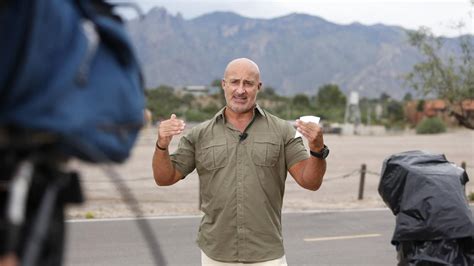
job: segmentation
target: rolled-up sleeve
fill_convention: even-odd
[[[194,144],[192,140],[192,129],[189,134],[182,137],[179,142],[177,150],[172,154],[170,156],[172,162],[177,170],[182,174],[183,174],[183,178],[192,172],[195,168],[195,148]]]
[[[286,164],[288,169],[292,167],[295,164],[308,158],[309,158],[308,152],[305,147],[303,141],[301,137],[294,138],[296,131],[292,125],[288,123],[285,134],[285,156]]]

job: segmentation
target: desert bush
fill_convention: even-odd
[[[93,212],[89,211],[87,213],[86,211],[85,218],[88,219],[94,219],[95,218],[95,214]]]
[[[432,117],[434,118],[428,118],[421,121],[416,128],[416,133],[419,134],[434,134],[446,132],[446,127],[442,120],[441,119],[437,117]]]

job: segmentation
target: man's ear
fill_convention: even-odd
[[[259,82],[258,86],[258,90],[260,90],[262,86],[262,82]]]
[[[221,88],[224,89],[225,80],[223,78],[221,81]]]

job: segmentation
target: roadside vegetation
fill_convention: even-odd
[[[416,128],[416,133],[419,134],[434,134],[446,132],[446,127],[442,120],[437,117],[433,117],[431,118],[427,118],[421,121]]]
[[[274,88],[270,87],[263,88],[258,95],[257,101],[261,107],[284,119],[293,120],[303,115],[311,114],[320,116],[322,120],[328,123],[343,123],[346,109],[347,99],[346,95],[342,92],[338,85],[332,84],[327,84],[315,89],[314,95],[302,94],[298,94],[290,96],[279,95]],[[185,90],[176,90],[169,86],[163,85],[157,88],[146,90],[147,107],[152,113],[154,122],[168,118],[171,113],[175,113],[179,117],[181,117],[187,121],[198,122],[210,119],[218,110],[224,106],[225,102],[222,90],[219,88],[216,93],[205,95],[195,95],[183,92]],[[379,98],[375,99],[362,98],[359,103],[361,115],[361,123],[373,125],[382,125],[388,128],[404,128],[407,124],[404,113],[404,102],[412,97],[405,97],[406,99],[399,101],[390,97],[390,95],[383,93]],[[216,84],[215,80],[210,84]]]
[[[409,43],[419,51],[422,56],[421,61],[414,65],[410,73],[406,75],[405,79],[410,86],[425,96],[431,95],[446,102],[446,113],[458,121],[461,126],[474,130],[474,113],[471,108],[474,104],[474,36],[469,31],[469,21],[460,21],[455,27],[462,34],[457,42],[453,43],[447,38],[440,36],[435,36],[429,28],[422,27],[418,30],[408,32]],[[446,53],[441,52],[443,47],[448,47],[450,52]],[[470,0],[472,8],[474,8],[474,0]],[[474,14],[470,13],[471,19]],[[461,51],[460,55],[456,52]]]

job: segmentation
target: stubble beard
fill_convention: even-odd
[[[254,108],[256,104],[255,103],[251,105],[250,106],[246,104],[247,105],[240,105],[234,104],[230,103],[232,104],[227,104],[227,107],[233,112],[238,114],[242,114],[250,112]]]

